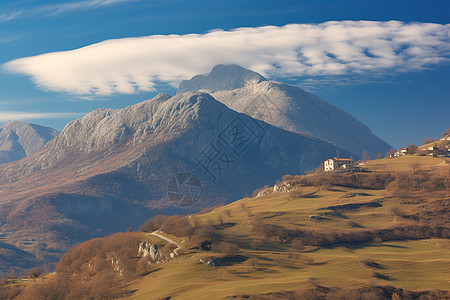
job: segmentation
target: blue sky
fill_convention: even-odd
[[[175,87],[178,82],[195,74],[207,72],[217,63],[237,63],[262,73],[270,79],[296,84],[350,113],[367,125],[379,136],[397,148],[410,143],[420,144],[424,137],[439,137],[441,132],[450,126],[450,76],[449,1],[330,1],[326,0],[306,1],[267,1],[245,0],[236,1],[130,0],[85,0],[81,1],[3,0],[0,5],[0,120],[19,119],[53,127],[60,130],[71,120],[100,107],[121,108],[150,98],[160,92],[175,93]]]

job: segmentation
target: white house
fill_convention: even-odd
[[[353,159],[341,158],[336,158],[335,156],[335,158],[324,161],[324,171],[329,172],[327,171],[340,170],[352,170],[354,167],[354,161]]]
[[[406,147],[404,148],[399,149],[397,152],[395,152],[393,156],[396,157],[404,156],[406,155],[408,151]]]

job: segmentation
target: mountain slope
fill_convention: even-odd
[[[37,154],[18,162],[0,167],[0,220],[5,220],[1,226],[8,229],[7,242],[33,253],[60,253],[74,243],[93,237],[139,225],[150,216],[159,213],[188,213],[214,204],[227,203],[253,191],[257,187],[270,183],[287,173],[303,173],[316,167],[325,159],[335,154],[339,149],[330,143],[277,128],[230,109],[206,93],[189,92],[172,97],[163,94],[152,99],[120,110],[100,109],[68,124],[61,133]],[[35,241],[24,244],[23,239],[31,236],[36,237]]]
[[[188,81],[183,81],[180,85],[180,92],[192,90],[211,90],[214,97],[232,109],[241,112],[278,127],[291,131],[309,134],[336,144],[352,153],[359,158],[364,150],[374,157],[377,153],[385,153],[392,147],[373,134],[369,128],[347,113],[336,107],[303,90],[297,86],[265,80],[261,75],[235,65],[224,66],[220,65],[212,69],[210,74],[206,76],[196,76]],[[235,78],[234,82],[225,88],[216,84],[217,77],[224,81],[228,78]]]
[[[25,122],[21,121],[10,121],[0,127],[0,164],[6,163],[24,158],[24,157],[32,155],[42,149],[45,144],[59,134],[59,132],[51,128]]]

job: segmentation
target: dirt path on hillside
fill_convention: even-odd
[[[176,250],[175,248],[174,250],[174,254],[177,255],[178,255],[178,250],[182,248],[181,246],[171,239],[164,236],[159,233],[163,233],[160,231],[153,231],[155,232],[151,232],[151,234],[160,238],[164,240],[177,246]]]

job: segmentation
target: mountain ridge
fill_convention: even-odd
[[[275,126],[298,133],[305,133],[331,142],[351,152],[356,157],[360,157],[364,150],[374,157],[379,153],[385,154],[392,147],[384,141],[373,134],[369,127],[361,123],[355,118],[341,109],[294,85],[265,80],[246,80],[244,76],[238,77],[240,81],[230,88],[220,89],[220,86],[215,86],[213,78],[232,76],[237,70],[244,74],[248,72],[256,73],[235,65],[226,66],[220,65],[219,72],[215,66],[207,77],[202,75],[202,87],[195,76],[191,79],[180,84],[180,91],[193,90],[198,89],[208,91],[210,87],[216,88],[211,92],[212,96],[232,109],[246,114]]]

